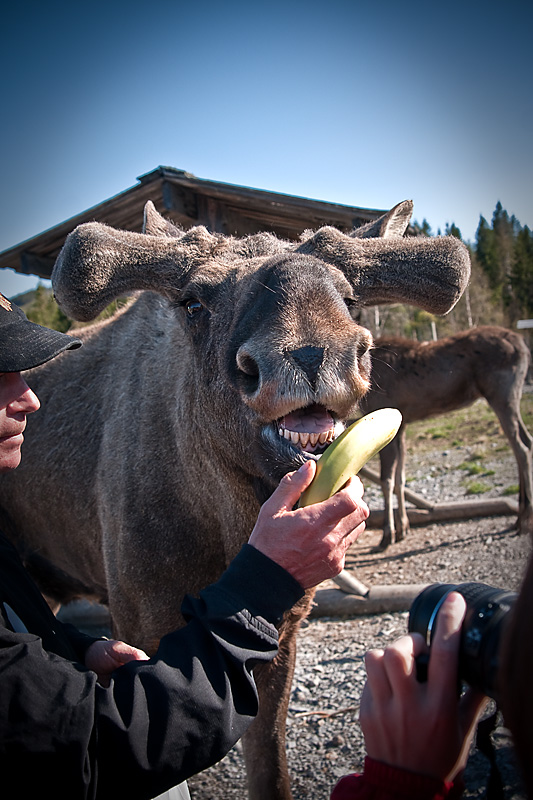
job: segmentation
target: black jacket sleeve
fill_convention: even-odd
[[[251,671],[256,664],[272,660],[277,651],[276,622],[304,593],[299,585],[287,572],[247,544],[219,581],[201,592],[199,598],[186,597],[182,607],[188,625],[162,638],[158,651],[150,661],[130,663],[115,671],[109,688],[98,685],[95,674],[75,663],[44,650],[40,639],[30,634],[15,634],[4,628],[0,629],[0,671],[3,680],[0,695],[0,760],[3,778],[14,775],[19,796],[29,796],[45,787],[53,788],[56,799],[110,798],[110,787],[119,784],[122,792],[139,800],[151,798],[220,760],[243,734],[257,712],[257,694]]]

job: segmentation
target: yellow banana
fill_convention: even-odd
[[[341,489],[351,476],[356,475],[362,467],[394,438],[402,422],[402,415],[398,409],[384,408],[372,412],[354,422],[328,447],[317,463],[316,474],[311,484],[300,497],[299,506],[303,507],[325,500]]]

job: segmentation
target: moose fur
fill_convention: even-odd
[[[148,202],[143,234],[122,231],[97,223],[83,224],[69,235],[52,274],[55,294],[64,311],[77,320],[91,320],[116,297],[140,292],[128,306],[111,319],[78,331],[84,347],[33,371],[28,380],[42,401],[42,410],[29,420],[21,467],[0,480],[0,499],[4,521],[44,591],[62,603],[80,593],[108,604],[117,636],[153,652],[161,636],[182,623],[179,611],[182,597],[215,581],[249,536],[261,505],[285,473],[318,456],[324,445],[305,447],[279,435],[285,427],[305,431],[309,411],[341,431],[369,387],[371,335],[351,317],[361,306],[404,301],[443,315],[456,303],[469,279],[469,251],[454,237],[426,238],[403,237],[413,208],[407,200],[378,220],[347,235],[328,227],[305,234],[299,242],[287,242],[265,233],[239,239],[211,233],[201,226],[183,233],[162,218]],[[260,712],[244,741],[250,796],[283,800],[291,797],[285,756],[285,718],[294,663],[296,630],[313,597],[309,592],[300,607],[287,614],[280,632],[280,652],[276,661],[256,674],[260,700]]]
[[[529,349],[520,335],[505,328],[494,326],[480,326],[440,340],[422,343],[400,338],[376,338],[372,352],[372,377],[370,390],[361,402],[364,411],[393,406],[401,410],[403,421],[397,436],[380,454],[381,478],[385,509],[385,519],[380,549],[386,549],[394,539],[402,540],[409,529],[404,493],[405,479],[405,426],[410,423],[449,412],[469,405],[484,397],[497,416],[510,443],[517,462],[519,481],[519,508],[517,527],[524,532],[533,533],[533,480],[532,465],[533,439],[521,419],[520,402],[530,360]],[[393,496],[395,489],[398,499],[398,522],[396,526],[393,507]]]

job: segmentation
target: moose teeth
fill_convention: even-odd
[[[314,433],[291,431],[285,428],[279,427],[279,435],[295,445],[300,445],[303,449],[310,443],[314,448],[319,442],[321,445],[334,440],[334,431],[332,430],[321,432],[320,434]]]

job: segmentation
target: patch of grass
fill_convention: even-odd
[[[515,484],[516,485],[511,485],[507,487],[503,490],[502,495],[505,496],[514,495],[519,493],[519,485]]]
[[[521,402],[521,412],[524,423],[530,431],[533,429],[533,393],[526,393],[522,395]]]
[[[475,475],[480,474],[484,472],[484,468],[481,464],[476,461],[471,460],[464,462],[458,466],[458,469],[468,472],[469,475]]]
[[[450,423],[441,425],[429,427],[424,432],[424,436],[433,439],[448,438],[453,431],[454,426]]]
[[[490,487],[480,482],[473,482],[467,486],[466,491],[466,495],[479,495],[484,493],[489,490]]]
[[[438,419],[424,420],[407,425],[406,430],[407,442],[420,452],[433,450],[435,438],[439,440],[439,445],[444,449],[462,447],[468,448],[491,445],[491,452],[508,447],[508,441],[503,432],[496,416],[486,401],[482,399],[467,407],[447,414],[440,415]],[[521,411],[526,427],[533,432],[533,393],[527,392],[522,396]]]
[[[495,470],[485,468],[481,462],[482,458],[481,456],[474,456],[472,460],[464,462],[458,466],[458,469],[465,471],[470,475],[479,475],[483,476],[488,477],[495,474]]]

